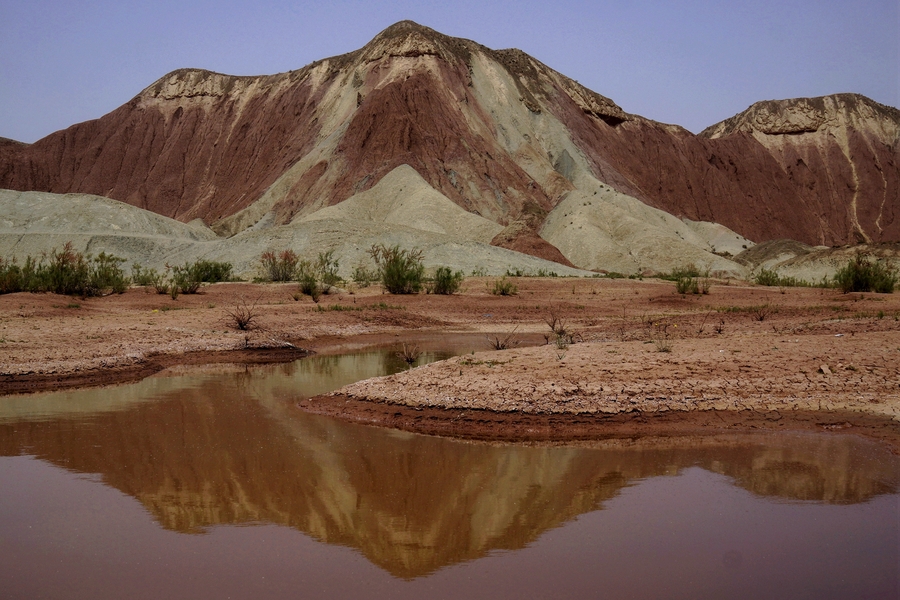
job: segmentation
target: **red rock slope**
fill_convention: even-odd
[[[367,189],[400,164],[410,164],[432,186],[464,208],[502,224],[528,223],[511,229],[533,239],[542,219],[571,190],[598,180],[678,217],[719,222],[755,241],[787,237],[814,244],[900,240],[900,147],[900,112],[855,95],[761,104],[696,136],[686,130],[628,114],[612,102],[516,50],[493,51],[471,41],[448,37],[408,21],[385,30],[362,49],[287,73],[256,77],[235,77],[197,70],[180,70],[164,76],[125,105],[99,119],[78,124],[29,145],[0,142],[0,187],[21,190],[92,193],[107,196],[184,221],[199,218],[231,234],[271,213],[279,224]],[[501,244],[515,248],[515,240],[504,239]]]

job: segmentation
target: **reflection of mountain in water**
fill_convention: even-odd
[[[283,380],[240,372],[203,377],[180,389],[154,390],[155,397],[113,411],[40,420],[5,419],[0,425],[0,452],[5,455],[27,453],[74,471],[101,474],[105,483],[139,499],[165,528],[191,533],[216,524],[270,522],[293,527],[326,542],[352,546],[396,576],[413,577],[499,549],[521,548],[549,529],[594,509],[636,479],[677,473],[682,468],[696,465],[732,477],[739,486],[766,496],[853,504],[898,487],[898,459],[876,446],[849,436],[727,436],[608,442],[592,447],[532,447],[460,442],[338,422],[295,410],[285,383],[296,374],[285,370]]]

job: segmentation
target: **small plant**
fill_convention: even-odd
[[[688,294],[709,294],[711,286],[710,272],[708,268],[702,272],[693,263],[685,266],[674,269],[671,273],[662,275],[659,278],[673,280],[676,286],[676,292],[683,295]]]
[[[564,349],[582,338],[579,334],[569,331],[566,319],[560,316],[556,308],[551,307],[548,313],[544,318],[545,322],[551,330],[551,335],[545,335],[545,339],[548,344],[552,341],[558,349]]]
[[[514,337],[517,327],[516,327],[510,332],[504,336],[498,335],[490,336],[486,336],[489,344],[494,350],[505,350],[518,345],[520,341]]]
[[[897,285],[898,275],[896,268],[881,262],[871,261],[863,254],[859,253],[835,274],[834,281],[837,287],[841,289],[843,293],[873,291],[879,293],[892,293]]]
[[[342,281],[338,275],[339,263],[333,256],[333,249],[327,252],[319,253],[315,267],[315,272],[317,279],[321,282],[322,290],[327,295],[332,288]]]
[[[699,286],[696,278],[690,277],[682,277],[675,280],[676,292],[683,295],[690,293],[691,294],[699,294],[700,292]]]
[[[361,287],[367,287],[379,279],[377,272],[367,269],[364,265],[359,265],[353,270],[352,278],[355,283]]]
[[[443,266],[437,268],[434,277],[429,283],[427,289],[429,293],[445,295],[451,295],[458,292],[464,279],[464,275],[462,271],[453,272],[449,267]]]
[[[129,278],[125,275],[120,265],[125,260],[103,252],[96,258],[75,251],[71,242],[67,242],[61,250],[52,249],[49,258],[44,254],[39,262],[29,256],[21,268],[14,260],[8,261],[0,259],[0,293],[12,293],[21,291],[38,292],[49,292],[66,295],[76,295],[84,297],[97,296],[109,293],[123,293],[129,284]]]
[[[396,352],[396,355],[409,365],[414,364],[421,354],[421,352],[418,345],[409,345],[403,342],[400,350]]]
[[[111,293],[121,294],[125,292],[130,282],[128,277],[126,277],[120,265],[125,262],[125,259],[121,258],[101,252],[93,261],[90,279],[90,286],[98,295],[104,293],[108,290]]]
[[[233,307],[225,311],[228,318],[229,324],[242,331],[248,331],[256,327],[255,321],[258,315],[257,306],[259,301],[259,297],[249,304],[243,296]]]
[[[751,315],[753,319],[759,322],[763,321],[777,310],[769,304],[764,304],[762,305],[752,306],[748,308],[748,311]]]
[[[382,284],[386,291],[392,294],[410,294],[417,293],[422,290],[424,279],[424,269],[422,251],[416,247],[410,250],[401,249],[398,245],[390,247],[382,245],[373,245],[368,251],[377,265]]]
[[[718,325],[717,323],[714,327],[714,331],[718,334],[723,334],[725,329],[725,321],[724,319],[720,319]]]
[[[794,277],[780,276],[776,271],[763,268],[754,276],[754,284],[766,286],[777,287],[781,288],[781,293],[785,293],[783,288],[792,287],[810,287],[809,282]]]
[[[512,296],[517,294],[518,292],[517,286],[504,275],[504,276],[499,279],[494,281],[493,286],[490,290],[491,294],[498,296]]]
[[[197,276],[198,272],[194,270],[192,265],[187,263],[183,266],[166,267],[171,270],[171,276],[170,293],[177,289],[172,299],[176,298],[178,293],[191,294],[196,294],[201,286],[202,282]]]
[[[260,260],[264,274],[264,278],[273,282],[286,282],[295,279],[299,256],[290,249],[277,253],[270,251],[264,252],[261,256]]]
[[[207,283],[214,283],[223,282],[231,280],[233,266],[229,263],[206,260],[198,260],[189,266],[191,270],[191,278],[200,282]]]
[[[132,273],[131,280],[136,285],[147,287],[153,286],[159,275],[155,269],[149,268],[144,268],[138,263],[133,263],[131,269]]]
[[[672,351],[672,335],[669,331],[670,324],[663,320],[651,323],[651,338],[658,352],[664,353],[668,353]]]
[[[311,264],[309,261],[303,260],[298,264],[297,273],[300,293],[309,296],[317,304],[321,295],[321,289],[316,279],[315,273]]]

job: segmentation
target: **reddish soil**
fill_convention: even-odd
[[[332,395],[302,402],[305,409],[360,421],[431,433],[494,439],[571,439],[679,431],[770,428],[850,430],[900,445],[900,294],[842,294],[833,290],[765,288],[724,281],[714,284],[708,296],[679,296],[669,281],[517,278],[519,294],[497,298],[486,291],[494,279],[470,278],[457,296],[390,296],[373,287],[322,298],[318,306],[306,298],[294,301],[295,285],[219,284],[203,288],[201,294],[171,298],[133,289],[122,295],[88,299],[18,293],[0,297],[0,394],[100,384],[138,378],[178,363],[290,361],[308,351],[335,353],[387,341],[465,333],[523,340],[522,346],[494,352],[485,339],[485,351],[349,386]],[[227,313],[243,299],[255,304],[255,329],[238,332]],[[575,342],[562,349],[544,342],[551,313],[561,318]]]

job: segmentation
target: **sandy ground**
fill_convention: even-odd
[[[458,296],[390,296],[375,286],[322,297],[318,306],[305,296],[295,301],[296,285],[219,284],[202,288],[202,293],[172,298],[135,288],[122,295],[87,300],[54,295],[14,294],[0,297],[0,394],[137,379],[175,364],[214,362],[262,362],[294,359],[307,351],[338,352],[369,344],[401,340],[410,335],[445,335],[456,332],[485,334],[484,351],[348,386],[332,394],[302,402],[303,409],[366,422],[428,432],[478,437],[551,439],[600,436],[620,429],[633,431],[637,423],[694,430],[718,427],[852,429],[893,442],[900,439],[900,294],[842,294],[833,290],[759,287],[731,282],[715,282],[709,295],[680,296],[669,281],[519,278],[517,296],[497,297],[487,292],[494,278],[469,278]],[[228,313],[243,302],[255,306],[254,330],[237,331]],[[555,316],[564,324],[567,337],[558,344],[547,322]],[[511,349],[493,351],[488,340],[510,336]]]

